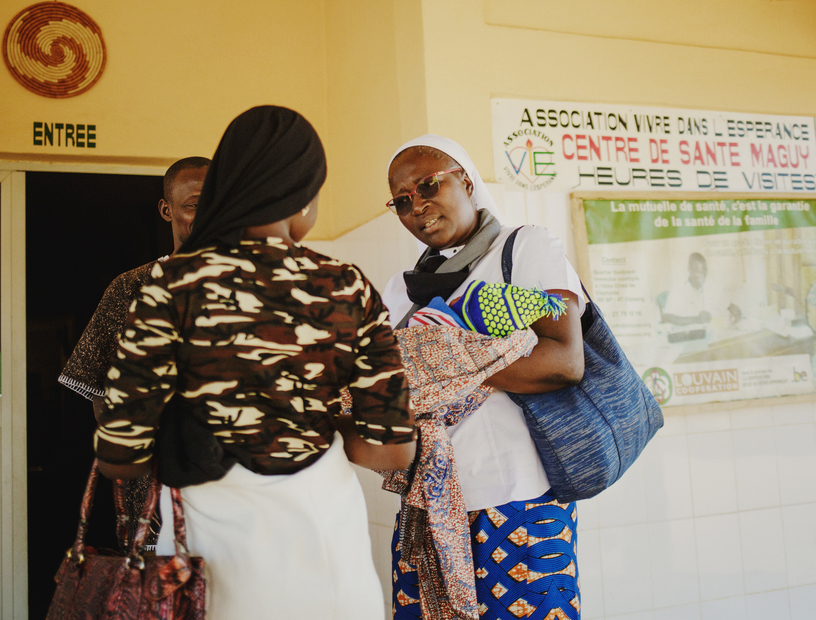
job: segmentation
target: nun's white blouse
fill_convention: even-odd
[[[550,486],[527,428],[522,412],[502,390],[495,390],[480,408],[459,424],[448,429],[452,444],[467,511],[478,510],[507,503],[537,498],[548,490]],[[578,275],[566,257],[563,243],[543,227],[527,226],[520,231],[514,244],[512,283],[517,286],[542,290],[561,289],[571,291],[579,302],[580,314],[584,313],[585,303]],[[483,258],[474,266],[468,279],[446,301],[460,297],[471,280],[502,283],[501,256],[505,241],[514,228],[502,227],[499,235]],[[382,297],[395,325],[413,305],[408,298],[402,273],[397,273],[389,282]],[[449,256],[455,253],[459,247],[441,252]]]

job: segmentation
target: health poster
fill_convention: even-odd
[[[813,393],[816,316],[816,200],[786,200],[757,198],[722,200],[583,200],[583,208],[587,234],[590,277],[594,298],[630,360],[662,405],[685,405]]]

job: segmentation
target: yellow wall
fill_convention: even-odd
[[[310,239],[332,239],[380,215],[384,209],[383,161],[400,140],[395,12],[419,24],[420,1],[342,0],[264,0],[237,2],[226,0],[147,0],[140,2],[107,2],[100,0],[70,0],[99,24],[107,47],[107,65],[100,81],[86,93],[67,99],[48,99],[30,92],[15,81],[4,65],[0,70],[0,159],[9,161],[86,162],[166,166],[174,160],[189,155],[211,156],[225,127],[237,114],[254,105],[272,103],[297,109],[313,123],[325,142],[329,163],[329,179],[321,197],[321,215]],[[97,144],[95,150],[33,145],[34,121],[96,124]],[[0,25],[4,29],[19,11],[33,4],[33,0],[4,0],[0,5]]]
[[[683,2],[560,0],[246,0],[107,2],[99,0],[71,0],[101,25],[109,57],[103,77],[91,90],[74,98],[55,100],[40,97],[22,88],[4,67],[0,71],[0,160],[84,161],[163,165],[190,154],[211,155],[227,123],[245,108],[264,103],[284,104],[305,114],[325,140],[330,174],[320,202],[321,215],[310,239],[333,239],[379,216],[388,197],[384,167],[393,150],[405,140],[430,130],[462,141],[487,181],[492,179],[490,98],[494,96],[810,115],[816,115],[816,38],[812,37],[816,5],[808,0],[687,0]],[[93,151],[32,145],[33,121],[97,124],[97,148]],[[4,0],[0,5],[1,27],[34,0]]]
[[[417,99],[413,87],[424,80],[422,57],[420,0],[398,0],[391,2],[380,0],[329,0],[327,4],[328,139],[330,191],[332,208],[321,210],[319,223],[330,222],[331,239],[350,231],[385,212],[385,202],[388,198],[385,167],[395,148],[403,142],[403,124],[411,128],[412,119],[420,118],[419,131],[424,132],[423,118],[424,100]],[[398,23],[414,23],[413,31],[420,34],[407,40],[394,34]],[[409,101],[407,108],[400,103],[404,95]],[[406,84],[409,92],[403,95]]]
[[[10,153],[80,155],[106,157],[175,159],[192,153],[210,155],[228,122],[245,109],[261,103],[277,103],[298,109],[322,131],[326,130],[325,2],[321,1],[231,3],[225,0],[198,2],[190,0],[123,2],[82,0],[74,4],[91,16],[101,28],[109,56],[101,80],[86,93],[67,99],[48,99],[30,92],[17,83],[4,66],[0,72],[0,116],[4,126],[0,136],[0,152]],[[97,146],[94,152],[32,145],[32,120],[88,122],[97,124]],[[5,0],[0,6],[0,23],[3,29],[18,12],[33,3],[29,0]]]
[[[486,181],[493,178],[490,97],[502,97],[562,101],[593,102],[816,116],[816,60],[805,55],[813,53],[814,3],[795,0],[788,2],[713,0],[661,2],[634,0],[624,2],[537,0],[424,0],[424,28],[428,125],[431,132],[444,134],[463,143]],[[659,35],[677,43],[652,42],[658,24],[675,23],[682,12],[693,17],[708,36],[704,41],[677,28],[659,31]],[[762,27],[765,33],[756,46],[766,50],[776,41],[774,53],[744,51],[751,33]],[[717,45],[736,47],[742,40],[743,49],[716,49]],[[489,25],[487,19],[516,25]],[[810,42],[801,35],[803,29],[810,33]],[[563,33],[539,28],[560,28]],[[601,20],[595,7],[603,11]]]
[[[622,39],[691,45],[701,47],[751,51],[816,58],[816,39],[813,35],[816,24],[816,4],[810,0],[685,0],[681,2],[656,2],[652,0],[601,1],[594,0],[484,0],[485,20],[490,24]]]

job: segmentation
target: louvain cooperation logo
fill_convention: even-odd
[[[672,395],[672,381],[668,373],[660,367],[652,367],[645,371],[642,376],[643,381],[652,394],[659,405],[662,405],[668,402]]]
[[[506,162],[503,170],[507,179],[520,188],[527,190],[539,190],[547,187],[553,182],[556,176],[555,163],[553,159],[553,143],[550,138],[538,130],[526,128],[511,133],[504,142]]]

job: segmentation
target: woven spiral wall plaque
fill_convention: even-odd
[[[3,40],[3,57],[14,78],[29,90],[39,95],[51,98],[65,98],[78,95],[90,89],[100,78],[106,64],[106,51],[100,28],[88,15],[76,7],[60,2],[41,2],[24,9],[8,25]]]

